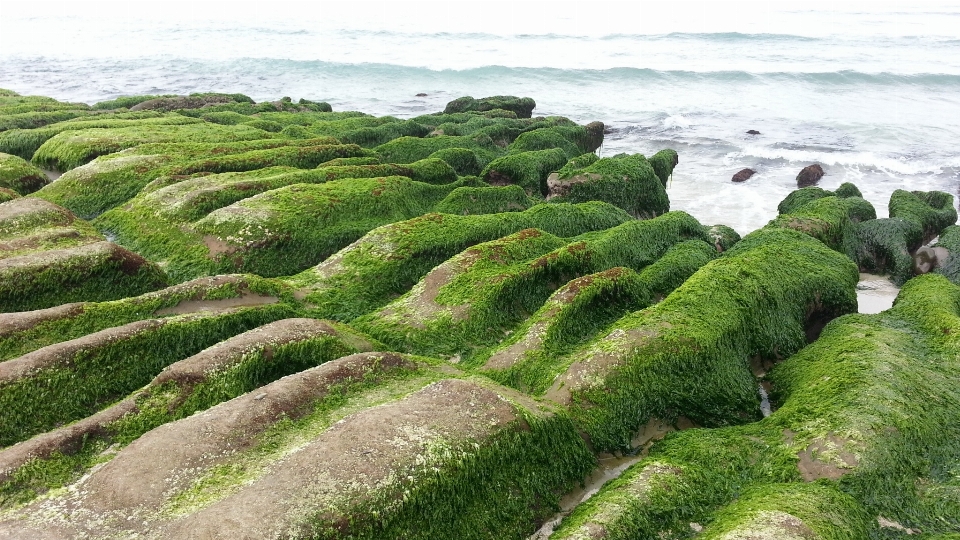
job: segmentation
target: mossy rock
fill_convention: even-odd
[[[164,115],[153,112],[141,112],[143,113],[115,114],[94,119],[78,118],[45,126],[37,129],[14,129],[0,133],[0,152],[15,155],[27,160],[31,159],[38,148],[51,138],[65,131],[71,131],[95,128],[118,128],[152,124],[169,125],[180,125],[202,123],[202,120],[185,117],[178,115]]]
[[[397,296],[406,292],[432,269],[463,250],[482,242],[489,241],[529,228],[534,228],[559,236],[576,236],[589,231],[607,229],[631,220],[628,214],[610,204],[591,202],[580,204],[540,204],[522,212],[464,216],[432,213],[377,228],[317,266],[287,280],[296,288],[313,315],[347,321],[381,307]]]
[[[0,187],[0,204],[15,199],[22,197],[20,194],[10,189],[6,188]]]
[[[494,96],[477,99],[467,96],[449,102],[445,107],[444,114],[460,113],[474,111],[481,112],[485,111],[502,110],[513,112],[519,118],[531,118],[533,109],[537,106],[535,102],[531,97],[520,98],[513,96]]]
[[[554,174],[550,175],[547,181],[548,193],[547,200],[559,202],[583,202],[589,200],[598,200],[614,204],[636,217],[651,218],[669,211],[669,200],[663,185],[653,168],[641,154],[623,157],[603,158],[585,167],[577,168],[565,168]]]
[[[603,142],[604,126],[601,122],[593,122],[585,126],[573,125],[561,125],[536,129],[522,133],[511,143],[509,149],[511,153],[542,150],[558,148],[564,151],[568,158],[572,159],[585,153],[591,153],[597,150]]]
[[[848,314],[829,323],[818,340],[773,368],[770,376],[778,409],[762,421],[744,426],[682,431],[654,444],[645,458],[572,512],[551,539],[579,538],[586,531],[603,531],[599,539],[643,538],[657,533],[690,534],[692,524],[708,524],[701,534],[711,538],[768,531],[762,538],[806,537],[881,538],[911,530],[931,535],[948,534],[960,527],[960,507],[950,494],[956,481],[940,471],[951,470],[960,460],[957,432],[960,418],[960,364],[956,361],[959,289],[940,276],[924,275],[907,282],[892,309],[877,315]]]
[[[545,396],[568,407],[596,448],[612,450],[629,448],[631,435],[650,418],[672,419],[681,414],[701,425],[719,425],[757,418],[759,411],[755,382],[746,364],[750,357],[774,358],[787,355],[814,339],[827,320],[856,310],[857,267],[850,261],[813,238],[794,231],[773,229],[753,232],[720,258],[705,265],[660,303],[617,321],[606,334],[569,356]],[[686,380],[682,375],[688,368],[683,366],[697,366],[695,379]]]
[[[273,139],[227,143],[186,143],[148,144],[99,158],[90,163],[67,172],[54,183],[39,191],[37,196],[64,206],[84,217],[94,217],[131,199],[149,185],[152,189],[159,188],[158,179],[165,179],[164,185],[202,174],[249,171],[278,166],[308,169],[337,156],[357,156],[369,153],[355,145],[340,145],[330,138],[287,140]]]
[[[485,181],[493,186],[506,185],[518,185],[530,195],[537,196],[547,196],[547,178],[551,173],[561,169],[567,163],[567,157],[562,150],[555,148],[548,150],[514,153],[494,160],[484,169],[480,176]]]
[[[143,101],[129,107],[130,111],[153,110],[167,112],[185,109],[198,109],[206,106],[227,103],[254,103],[252,99],[242,94],[201,93],[203,94],[192,94],[188,96],[159,97]]]
[[[46,141],[34,152],[32,161],[37,164],[62,171],[66,171],[80,166],[99,156],[116,152],[146,143],[179,142],[195,142],[199,143],[240,141],[273,138],[277,135],[243,124],[226,126],[200,121],[200,123],[181,125],[166,125],[158,123],[136,123],[126,128],[103,128],[76,130],[58,134]]]
[[[956,224],[958,216],[953,204],[953,195],[935,190],[930,192],[897,190],[891,195],[889,206],[890,218],[897,218],[912,222],[921,227],[923,234],[923,243],[929,242],[948,226]]]
[[[478,354],[472,363],[480,367],[483,373],[504,384],[528,393],[539,394],[546,390],[551,378],[562,366],[557,363],[575,348],[597,337],[597,333],[624,316],[652,305],[668,295],[705,264],[717,256],[716,250],[709,244],[700,239],[690,239],[672,246],[657,260],[638,273],[629,268],[616,267],[572,280],[552,294],[543,306],[500,344]]]
[[[45,174],[39,169],[21,158],[8,154],[0,153],[0,187],[14,191],[20,195],[25,195],[34,192],[50,182]]]
[[[648,160],[659,178],[665,187],[672,174],[675,167],[679,162],[679,158],[677,152],[671,149],[666,149],[658,152]]]
[[[443,160],[453,167],[459,176],[478,175],[482,172],[477,155],[471,150],[466,148],[443,148],[429,155],[429,157]]]
[[[441,201],[433,207],[433,211],[441,213],[464,215],[491,214],[522,211],[532,207],[535,203],[520,186],[483,186],[479,187],[463,186],[454,190]]]
[[[170,98],[178,96],[171,94],[164,95],[150,95],[128,96],[123,96],[110,100],[97,103],[91,107],[96,110],[105,110],[128,109],[138,104],[151,100],[161,98]]]
[[[870,203],[859,197],[838,198],[834,195],[821,198],[814,198],[804,204],[794,208],[788,213],[780,215],[765,226],[767,228],[776,228],[781,227],[794,229],[814,237],[833,249],[840,252],[852,255],[856,251],[858,243],[857,235],[858,225],[876,220],[875,210]]]
[[[475,347],[493,345],[500,334],[513,328],[531,313],[536,312],[554,291],[571,279],[619,266],[640,270],[656,261],[673,245],[689,238],[703,238],[703,227],[689,215],[678,211],[647,222],[630,221],[607,230],[589,233],[573,239],[562,239],[535,229],[526,229],[497,240],[476,245],[436,267],[406,294],[375,313],[356,319],[352,324],[388,345],[404,351],[430,355],[460,355],[465,362]]]
[[[379,146],[374,149],[383,161],[400,164],[411,163],[428,157],[440,150],[456,148],[462,148],[472,151],[476,157],[478,166],[485,166],[491,161],[504,153],[488,135],[481,133],[476,135],[466,136],[450,136],[442,135],[424,138],[410,137],[401,137]]]

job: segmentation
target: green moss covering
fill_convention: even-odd
[[[4,114],[0,108],[0,132],[15,129],[33,129],[59,122],[83,116],[87,116],[92,113],[86,109],[76,110],[63,110],[45,111],[25,112],[13,114]]]
[[[6,202],[18,198],[20,198],[20,194],[8,188],[0,187],[0,203]]]
[[[690,534],[690,522],[707,525],[704,535],[712,535],[754,522],[757,510],[791,513],[823,538],[892,538],[909,528],[932,536],[960,531],[960,508],[955,497],[955,466],[959,463],[960,367],[957,360],[960,290],[941,276],[924,275],[907,282],[891,310],[877,315],[846,315],[828,324],[819,339],[772,370],[774,400],[781,405],[771,416],[755,424],[714,430],[697,429],[670,435],[650,449],[650,455],[571,514],[554,538],[575,538],[593,523],[604,523],[607,539],[646,537],[665,531],[675,535]],[[651,468],[660,468],[659,481],[652,481]]]
[[[718,252],[726,251],[732,248],[735,244],[741,240],[741,236],[733,229],[725,225],[715,225],[708,228],[707,233],[711,239],[713,244]]]
[[[175,142],[226,142],[272,138],[277,135],[246,125],[223,126],[205,122],[176,125],[166,125],[155,122],[147,123],[140,121],[128,127],[85,129],[71,131],[53,136],[36,149],[32,159],[34,163],[59,170],[66,171],[84,164],[101,155],[112,153],[146,143]]]
[[[530,118],[536,105],[535,101],[530,97],[520,98],[513,96],[494,96],[477,99],[467,96],[449,102],[445,107],[444,114],[460,113],[474,111],[481,112],[495,110],[505,110],[515,113],[518,118]]]
[[[547,182],[549,191],[548,200],[559,202],[581,202],[589,200],[598,200],[611,203],[625,210],[636,217],[649,218],[657,216],[669,211],[669,200],[664,187],[653,168],[642,155],[636,155],[600,159],[585,167],[579,167],[580,162],[571,167],[562,168],[555,177],[551,175]]]
[[[380,158],[376,156],[368,156],[365,157],[336,158],[320,164],[319,163],[318,168],[329,167],[368,165],[377,165],[381,163]]]
[[[948,253],[948,259],[939,261],[940,266],[933,271],[944,276],[955,284],[960,284],[960,226],[952,225],[942,230],[936,246],[946,249]]]
[[[502,383],[528,393],[540,394],[544,392],[554,376],[563,366],[564,356],[578,346],[593,338],[608,325],[630,313],[647,307],[665,297],[702,266],[717,256],[716,250],[701,239],[692,239],[675,244],[661,257],[638,273],[628,268],[618,267],[572,280],[556,291],[544,305],[505,340],[490,350],[479,353],[471,363],[482,367],[484,373]]]
[[[501,239],[476,245],[435,268],[408,293],[376,313],[359,318],[352,323],[377,339],[400,350],[431,355],[462,355],[465,361],[477,346],[492,345],[502,332],[510,329],[540,308],[554,290],[574,278],[619,266],[641,269],[656,261],[670,246],[685,239],[704,237],[703,227],[686,213],[678,212],[645,222],[630,221],[605,231],[588,233],[578,238],[564,240],[534,229],[527,229]]]
[[[482,133],[465,137],[441,135],[424,138],[410,137],[401,137],[379,146],[374,149],[381,157],[383,161],[400,164],[411,163],[428,157],[440,150],[454,148],[463,148],[471,151],[476,155],[478,166],[484,167],[491,161],[504,153],[487,134]]]
[[[200,117],[202,120],[213,123],[224,125],[235,125],[243,123],[247,123],[254,119],[246,115],[231,111],[222,111],[220,112],[211,112],[203,114]]]
[[[563,150],[570,159],[584,154],[593,152],[599,148],[603,140],[603,124],[599,122],[594,122],[585,126],[576,125],[572,126],[564,125],[536,129],[522,133],[509,146],[510,153],[543,150],[558,148]]]
[[[407,291],[431,269],[470,246],[499,238],[526,228],[535,228],[554,235],[567,237],[616,226],[631,219],[624,211],[605,203],[592,202],[575,205],[567,204],[541,204],[522,212],[464,216],[429,213],[423,216],[377,228],[317,266],[288,279],[291,284],[302,289],[304,300],[314,316],[344,320],[349,320],[382,306],[394,297]]]
[[[390,176],[405,176],[413,180],[433,184],[446,184],[458,181],[457,172],[445,161],[435,158],[427,158],[405,165],[399,165],[387,163],[381,164],[333,165],[320,165],[327,181],[346,178],[370,178]],[[376,159],[374,158],[357,158],[361,159]]]
[[[523,211],[533,206],[534,202],[520,186],[482,187],[471,187],[463,186],[454,190],[441,201],[433,207],[433,211],[441,213],[464,215],[489,214]]]
[[[284,166],[309,169],[336,156],[357,156],[369,152],[354,145],[340,145],[328,138],[295,141],[285,140],[246,141],[237,143],[167,144],[149,144],[100,158],[85,166],[69,171],[54,183],[37,193],[38,197],[60,204],[85,217],[94,217],[129,200],[152,182],[163,177],[174,183],[191,175],[255,170],[273,166]]]
[[[0,153],[0,188],[10,189],[22,196],[36,191],[49,182],[45,174],[41,170],[19,157],[8,154]]]
[[[958,216],[953,204],[953,195],[938,191],[928,191],[930,192],[896,190],[891,196],[889,204],[890,217],[903,219],[921,226],[924,244],[937,236],[944,227],[956,224]]]
[[[255,308],[241,308],[224,312],[174,317],[153,322],[135,323],[122,328],[117,339],[103,341],[89,348],[73,349],[66,343],[52,347],[64,347],[68,355],[52,365],[0,382],[0,404],[6,412],[6,420],[0,428],[0,446],[6,446],[51,429],[58,425],[85,417],[148,383],[163,367],[193,354],[228,337],[271,321],[292,316],[291,309],[285,305],[269,305]],[[52,354],[42,349],[32,355]],[[14,361],[26,362],[29,356]]]
[[[513,153],[495,160],[488,164],[481,174],[482,179],[492,185],[501,185],[510,184],[520,186],[530,195],[547,196],[547,178],[549,174],[558,170],[566,164],[567,158],[563,151],[557,148],[547,150]]]
[[[443,160],[453,167],[459,176],[475,175],[479,175],[481,171],[477,155],[471,150],[466,148],[444,148],[432,153],[429,157]]]
[[[413,208],[429,208],[462,183],[436,188],[398,177],[367,179],[350,178],[330,181],[331,187],[321,189],[329,207],[324,208],[317,199],[310,204],[291,203],[292,211],[279,206],[267,211],[272,217],[269,222],[253,221],[253,228],[246,228],[245,215],[261,215],[261,210],[234,210],[232,204],[247,205],[244,200],[256,194],[278,189],[307,190],[306,184],[327,182],[329,178],[337,178],[337,172],[330,169],[299,171],[287,168],[270,168],[244,173],[232,173],[202,177],[184,181],[146,193],[126,207],[112,210],[96,220],[97,226],[116,235],[120,241],[148,257],[161,263],[175,281],[219,272],[218,268],[245,264],[245,252],[264,265],[266,256],[275,266],[270,275],[291,274],[308,266],[305,262],[314,257],[313,263],[354,240],[367,231],[369,227],[393,220],[390,216],[410,217]],[[218,218],[204,218],[212,212],[220,212],[230,216],[236,214],[235,227],[245,235],[263,234],[262,244],[232,241],[202,224]],[[377,186],[382,182],[410,184],[412,198],[431,192],[424,200],[394,199],[395,191],[388,190],[390,197],[381,198]],[[352,212],[362,212],[356,205],[368,205],[363,211],[370,212],[369,223],[353,222],[359,214],[341,214],[334,209],[349,206]],[[303,250],[297,242],[305,240],[311,233],[326,239],[309,250]],[[388,199],[399,206],[393,211],[378,215]],[[357,176],[362,167],[344,167],[352,172],[349,176]],[[295,256],[279,255],[289,249],[297,252]],[[416,170],[433,171],[432,163],[425,163],[426,167]],[[361,185],[367,188],[366,195],[361,195]],[[273,251],[265,245],[275,242]],[[340,224],[328,229],[324,224]],[[189,223],[201,219],[207,220],[196,224]]]
[[[808,203],[814,200],[826,197],[834,196],[840,198],[857,197],[862,198],[862,194],[856,186],[850,183],[843,183],[837,190],[833,192],[814,186],[806,187],[795,190],[788,195],[784,200],[778,204],[778,214],[788,214],[793,212]]]
[[[677,152],[671,149],[666,149],[658,152],[648,160],[648,161],[661,181],[665,188],[668,181],[672,175],[675,166],[678,164],[679,160]]]
[[[800,349],[828,319],[856,310],[854,287],[859,277],[856,267],[849,260],[806,235],[788,230],[767,229],[750,234],[719,259],[708,263],[660,303],[619,320],[608,333],[569,357],[566,372],[555,380],[546,395],[570,406],[574,417],[598,450],[614,450],[629,447],[630,436],[649,418],[682,414],[702,425],[733,424],[758,412],[756,388],[746,362],[752,357],[778,358]]]
[[[146,101],[159,98],[172,97],[177,97],[172,94],[167,94],[165,95],[151,95],[129,96],[122,96],[115,99],[96,103],[96,104],[91,107],[96,110],[112,110],[124,108],[128,109],[133,106]]]
[[[41,128],[25,130],[21,129],[10,130],[0,133],[0,152],[16,155],[24,159],[30,160],[37,149],[54,136],[65,131],[82,130],[94,128],[117,128],[158,124],[163,125],[182,125],[198,123],[203,121],[176,115],[163,115],[148,112],[136,114],[140,118],[119,118],[115,115],[108,118],[86,119],[81,118],[52,124]]]
[[[910,253],[922,244],[923,237],[922,229],[916,224],[902,219],[882,218],[862,223],[856,228],[856,243],[854,247],[853,257],[864,271],[880,274],[889,274],[896,284],[901,285],[913,276],[913,267],[914,261]]]
[[[816,198],[792,209],[789,213],[783,214],[768,223],[767,228],[776,228],[781,227],[794,229],[814,237],[833,249],[851,255],[856,248],[857,224],[869,222],[876,219],[875,210],[870,203],[859,197],[840,198],[835,196],[827,196],[820,198]],[[817,188],[801,188],[808,190]],[[789,195],[785,202],[790,199]]]
[[[878,532],[877,523],[856,500],[831,486],[815,484],[773,484],[750,490],[741,499],[719,511],[715,521],[701,534],[703,539],[727,539],[741,537],[777,538],[799,540],[813,537],[826,540],[842,540],[867,537]]]
[[[24,325],[12,325],[0,333],[0,361],[18,357],[46,346],[77,338],[105,329],[147,319],[172,315],[179,308],[189,306],[193,302],[217,308],[220,300],[230,305],[254,305],[264,301],[277,300],[289,302],[293,300],[291,291],[281,283],[251,275],[227,275],[199,279],[141,295],[111,301],[86,303],[38,312],[39,319]]]
[[[34,310],[77,301],[101,301],[136,295],[163,287],[167,284],[166,276],[156,265],[129,251],[107,242],[100,242],[81,246],[51,250],[4,259],[0,263],[0,310],[5,312]]]

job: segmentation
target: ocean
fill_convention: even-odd
[[[65,3],[0,4],[0,88],[90,103],[127,95],[217,91],[245,93],[258,101],[287,97],[329,101],[335,110],[355,110],[404,118],[440,110],[455,97],[505,94],[534,97],[537,116],[562,115],[583,123],[600,119],[608,128],[601,156],[623,152],[651,154],[663,148],[677,149],[681,159],[668,188],[672,208],[687,211],[706,224],[727,224],[744,235],[776,216],[776,205],[796,186],[795,177],[803,166],[819,162],[827,172],[819,185],[827,190],[852,181],[885,218],[890,194],[896,189],[957,191],[960,180],[960,4],[956,3],[648,3],[483,2],[405,3]],[[743,184],[731,183],[731,176],[746,167],[759,173]]]

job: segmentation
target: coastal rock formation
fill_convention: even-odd
[[[671,209],[667,189],[680,158],[674,150],[598,157],[605,125],[532,115],[533,99],[505,96],[454,99],[444,111],[405,119],[331,110],[327,103],[283,98],[258,104],[243,95],[129,96],[90,106],[0,91],[0,149],[20,172],[2,177],[0,197],[0,538],[526,539],[547,521],[556,525],[552,538],[886,538],[916,532],[938,539],[960,531],[955,472],[960,461],[960,348],[960,234],[951,194],[896,191],[884,219],[851,183],[830,191],[810,186],[790,193],[766,227],[746,235]],[[880,271],[905,284],[893,309],[876,315],[856,315],[858,270]],[[613,452],[637,463],[582,504],[568,505],[574,492]],[[24,187],[38,164],[67,171],[53,183]]]
[[[745,168],[733,175],[731,180],[734,182],[743,182],[747,180],[757,173],[753,169]]]
[[[813,186],[821,179],[824,174],[822,167],[818,164],[815,164],[804,167],[796,177],[798,188]]]

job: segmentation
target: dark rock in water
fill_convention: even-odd
[[[749,168],[745,168],[740,171],[734,175],[733,174],[732,181],[735,182],[743,182],[747,180],[757,172]]]
[[[752,135],[757,135],[761,134],[759,131],[751,129],[752,130],[749,130],[745,133]]]
[[[417,92],[416,97],[425,97],[429,94],[423,93],[418,93]]]
[[[801,188],[815,185],[820,180],[824,174],[822,167],[818,164],[814,164],[808,166],[801,170],[797,177],[797,185]]]

